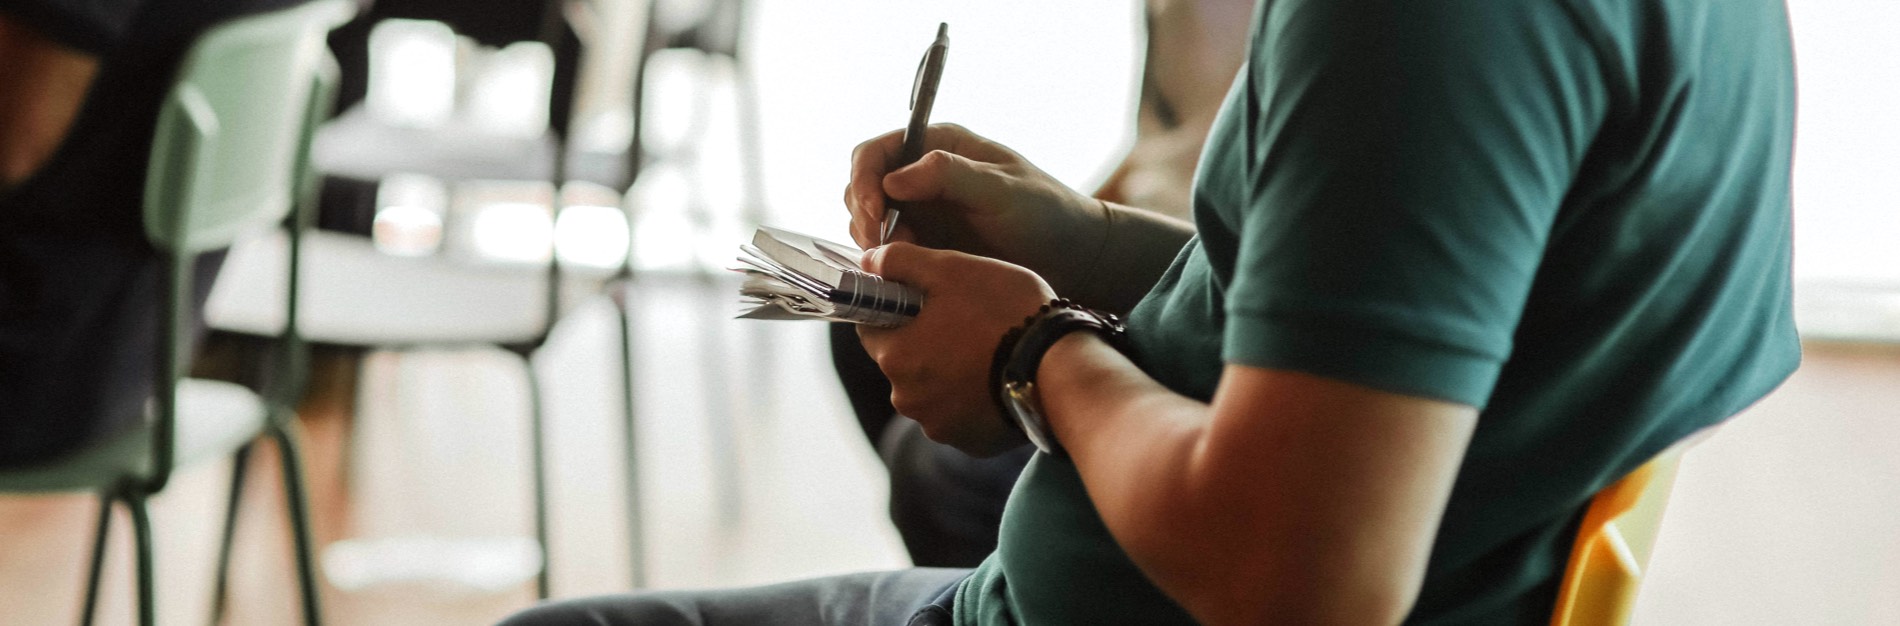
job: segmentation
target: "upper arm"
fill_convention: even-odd
[[[1226,289],[1222,355],[1228,364],[1216,393],[1197,475],[1208,481],[1232,481],[1208,492],[1246,494],[1225,505],[1251,519],[1274,520],[1277,553],[1259,555],[1260,567],[1283,568],[1254,578],[1336,586],[1327,599],[1406,611],[1418,590],[1441,516],[1479,416],[1512,350],[1514,333],[1560,209],[1606,110],[1594,54],[1556,3],[1479,0],[1278,0],[1259,17],[1246,90],[1233,105],[1247,107],[1243,207],[1235,224],[1234,270]]]
[[[30,176],[47,160],[61,143],[83,104],[99,65],[98,57],[60,42],[19,17],[0,11],[0,191]]]
[[[1295,372],[1231,365],[1224,372],[1194,476],[1210,482],[1197,485],[1199,492],[1227,494],[1218,508],[1235,520],[1260,520],[1257,540],[1233,544],[1232,549],[1260,551],[1246,561],[1259,570],[1225,577],[1226,584],[1241,587],[1210,595],[1205,606],[1195,607],[1193,598],[1182,598],[1204,621],[1238,608],[1233,622],[1250,622],[1249,607],[1267,607],[1286,618],[1293,611],[1319,617],[1360,616],[1371,622],[1402,619],[1422,581],[1432,541],[1476,419],[1476,408],[1466,405],[1387,392],[1355,384]],[[1264,598],[1263,602],[1231,602],[1235,597]]]

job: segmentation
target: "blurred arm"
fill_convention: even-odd
[[[1187,220],[1192,179],[1200,151],[1225,92],[1245,58],[1247,30],[1253,3],[1247,0],[1148,0],[1146,10],[1147,46],[1144,59],[1135,143],[1111,175],[1094,194],[1110,202],[1143,208]]]
[[[82,105],[99,67],[99,57],[56,43],[6,13],[0,13],[0,192],[10,189],[39,169],[63,141]]]
[[[1144,60],[1135,143],[1111,175],[1094,194],[1107,208],[1101,255],[1078,276],[1051,278],[1064,295],[1100,308],[1125,312],[1134,306],[1159,277],[1192,234],[1190,198],[1194,174],[1202,147],[1227,89],[1245,58],[1251,0],[1146,0],[1147,47]]]

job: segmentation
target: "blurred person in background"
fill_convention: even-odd
[[[1193,226],[1092,198],[1062,185],[1015,152],[954,125],[933,126],[923,160],[894,169],[901,131],[868,140],[856,150],[846,202],[867,269],[921,290],[920,315],[901,329],[859,328],[868,351],[893,382],[892,404],[934,439],[980,457],[1034,441],[1039,446],[1008,499],[996,551],[974,570],[917,568],[726,591],[673,591],[562,602],[518,615],[511,624],[901,623],[920,624],[1545,624],[1582,513],[1595,492],[1668,448],[1733,416],[1780,384],[1800,361],[1790,307],[1789,181],[1794,109],[1793,63],[1785,7],[1778,1],[1625,0],[1599,3],[1276,0],[1255,7],[1247,60],[1213,125],[1194,183]],[[886,197],[910,203],[893,244],[877,246]],[[1131,311],[1125,328],[1096,309]]]
[[[160,262],[142,229],[142,193],[157,112],[183,54],[204,29],[230,18],[295,5],[304,0],[11,0],[0,6],[0,467],[25,467],[55,459],[125,430],[142,418],[154,375]],[[197,302],[202,306],[222,253],[200,257]]]
[[[1190,217],[1190,187],[1200,152],[1228,84],[1244,60],[1251,0],[1150,0],[1145,4],[1146,52],[1143,57],[1134,144],[1093,195],[1101,200],[1149,210],[1184,220]],[[897,414],[890,402],[891,385],[859,342],[854,325],[838,323],[830,326],[833,363],[862,429],[889,471],[890,514],[914,565],[930,567],[973,567],[994,551],[1004,503],[1033,448],[1026,445],[990,458],[975,458],[926,437],[915,421]]]

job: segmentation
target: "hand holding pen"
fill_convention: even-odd
[[[925,152],[925,136],[931,112],[941,79],[948,51],[947,23],[940,23],[935,39],[920,62],[910,98],[910,121],[904,130],[903,143],[898,162],[893,165],[893,170],[916,162]],[[880,229],[879,245],[888,243],[895,230],[901,211],[904,207],[903,203],[892,201],[887,207]]]
[[[952,123],[929,127],[929,118],[947,50],[947,26],[940,26],[937,39],[927,52],[916,76],[909,126],[863,141],[853,150],[850,180],[845,191],[844,205],[851,214],[851,241],[866,249],[889,243],[903,231],[912,244],[994,258],[1030,268],[1062,291],[1085,273],[1103,250],[1105,204],[1058,181],[1009,148]],[[897,227],[900,211],[910,211],[902,229]]]

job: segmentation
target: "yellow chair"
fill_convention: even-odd
[[[1664,451],[1623,478],[1599,491],[1592,499],[1579,530],[1560,587],[1560,593],[1551,623],[1555,626],[1603,626],[1628,624],[1661,524],[1665,506],[1673,486],[1685,444],[1679,444]]]

